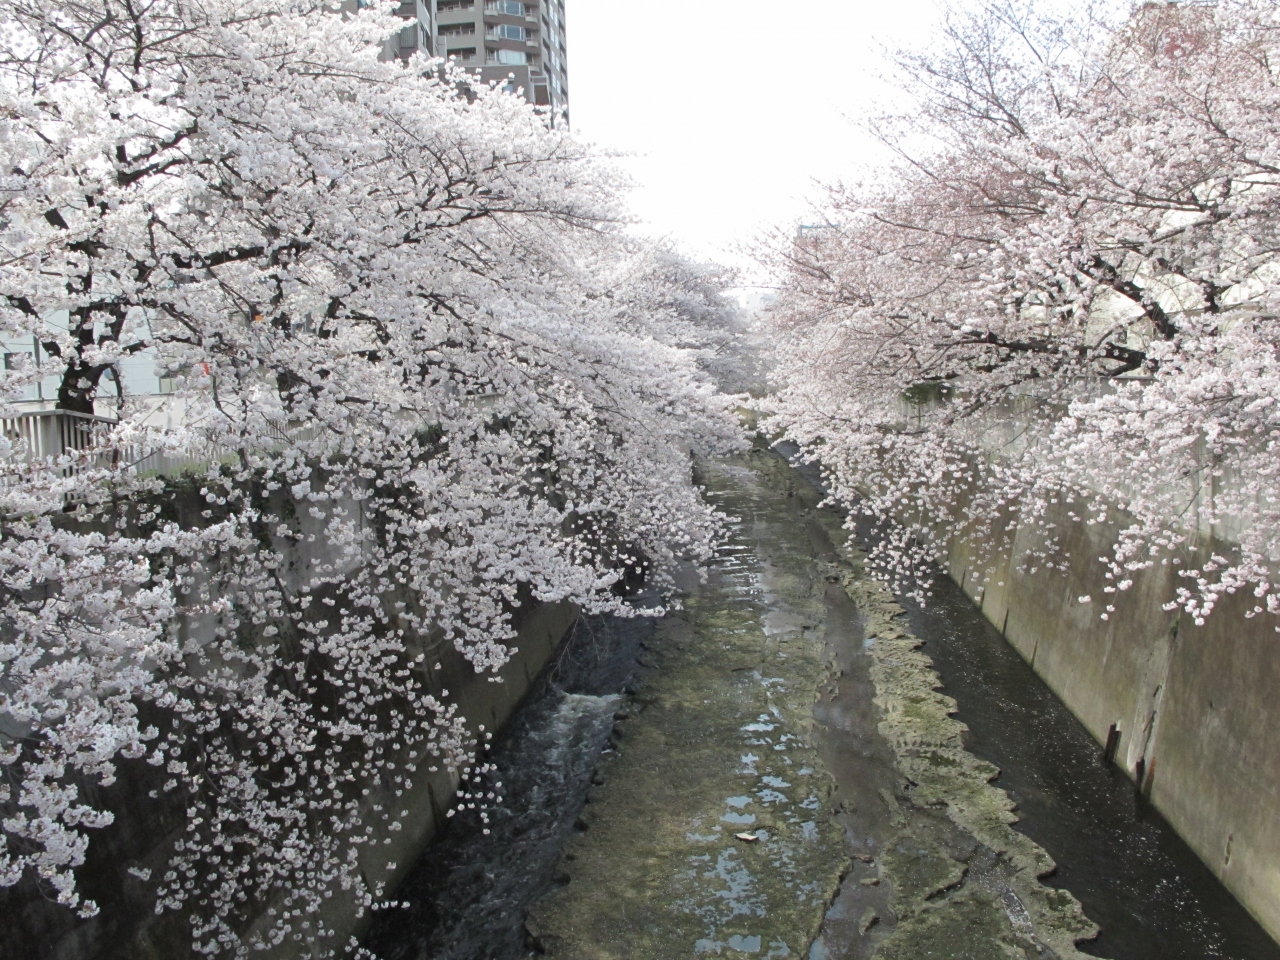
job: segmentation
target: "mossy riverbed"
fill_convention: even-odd
[[[964,751],[952,709],[892,598],[861,574],[858,557],[846,551],[838,515],[817,507],[818,495],[776,454],[759,447],[748,455],[704,466],[707,491],[737,522],[706,582],[660,624],[646,654],[647,674],[621,717],[575,834],[566,846],[559,872],[563,884],[530,911],[529,933],[545,955],[563,960],[650,960],[710,956],[883,958],[893,960],[1079,957],[1073,943],[1095,932],[1071,895],[1038,882],[1054,866],[1046,853],[1016,831],[1009,799],[989,782],[997,771]]]

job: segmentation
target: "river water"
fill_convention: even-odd
[[[559,881],[555,869],[565,842],[583,808],[598,759],[614,750],[609,738],[638,668],[644,642],[654,634],[652,618],[581,617],[488,757],[495,769],[485,788],[499,788],[503,799],[489,810],[487,823],[473,812],[462,812],[453,819],[395,894],[404,907],[380,913],[364,945],[383,960],[511,960],[537,954],[527,945],[525,910]]]
[[[928,609],[904,602],[916,635],[927,640],[925,648],[944,683],[943,691],[958,700],[958,719],[968,725],[967,749],[1001,768],[1000,784],[1018,804],[1019,829],[1049,851],[1059,866],[1049,883],[1071,891],[1102,930],[1096,941],[1082,946],[1084,952],[1114,960],[1201,960],[1206,957],[1239,960],[1280,960],[1280,949],[1116,766],[1102,761],[1102,748],[952,581],[939,576]]]
[[[1045,883],[1070,891],[1102,933],[1081,951],[1114,960],[1280,960],[1280,950],[1116,769],[1101,762],[1099,746],[960,592],[942,579],[927,610],[903,602],[912,633],[919,637],[968,729],[966,750],[1001,769],[998,783],[1018,805],[1019,829],[1053,856],[1059,871]],[[364,945],[385,960],[512,960],[539,955],[546,946],[528,934],[525,917],[551,894],[561,903],[569,891],[592,900],[565,849],[580,849],[592,813],[618,809],[616,799],[585,809],[604,781],[600,771],[626,770],[613,759],[631,749],[628,717],[651,699],[643,689],[663,685],[662,624],[649,619],[584,618],[490,754],[503,795],[484,822],[474,815],[456,817],[396,894],[408,906],[380,914]],[[828,960],[879,956],[1004,958],[974,932],[972,943],[938,937],[917,955],[892,951],[896,882],[881,864],[894,861],[885,833],[902,819],[891,752],[879,736],[859,614],[821,569],[825,547],[798,520],[814,511],[795,502],[810,482],[793,473],[795,487],[777,509],[794,511],[794,518],[737,530],[708,588],[777,564],[777,547],[763,538],[809,538],[786,548],[797,556],[813,554],[812,602],[826,605],[825,654],[837,668],[815,709],[817,748],[835,780],[851,866],[812,947],[779,947],[768,955]],[[926,893],[931,902],[954,890],[988,891],[1016,927],[1022,908],[997,857],[946,825],[924,825],[961,852],[951,854],[960,880]],[[742,935],[720,941],[690,940],[681,957],[716,953],[765,955],[769,941]],[[661,886],[661,864],[637,872],[625,846],[594,854],[616,858],[618,882]],[[604,946],[590,956],[645,958],[640,950]],[[780,633],[767,610],[760,618],[764,635]],[[1058,956],[1042,944],[1024,956]],[[795,638],[812,634],[813,622],[796,626]],[[591,884],[611,882],[597,870]]]

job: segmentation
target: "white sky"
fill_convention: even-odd
[[[632,207],[658,234],[669,235],[690,253],[740,263],[733,248],[769,226],[789,224],[803,218],[818,181],[832,181],[875,159],[875,149],[849,120],[867,112],[886,93],[875,84],[881,50],[920,41],[941,16],[935,0],[566,0],[571,118],[575,130],[588,141],[636,155],[622,162],[637,182]]]

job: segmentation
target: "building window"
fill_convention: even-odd
[[[472,9],[474,6],[474,0],[439,0],[437,7],[438,12],[446,12],[459,10]]]
[[[409,27],[404,29],[400,32],[399,45],[401,49],[416,49],[417,45],[417,31],[415,27]]]
[[[495,39],[503,39],[523,42],[527,40],[527,34],[526,29],[520,26],[503,24],[489,27],[486,33],[487,37]]]
[[[507,65],[527,65],[527,54],[522,51],[504,50],[490,51],[489,62]]]
[[[474,22],[445,25],[440,26],[438,31],[441,36],[451,36],[474,35],[476,31],[476,27]]]
[[[491,13],[522,17],[526,16],[526,11],[525,4],[516,0],[491,0],[486,5],[486,12]]]
[[[476,55],[476,47],[467,47],[469,48],[449,49],[448,54],[450,57],[454,58],[460,62],[468,62],[474,60]]]

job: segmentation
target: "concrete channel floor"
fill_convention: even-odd
[[[558,872],[566,882],[536,904],[527,921],[531,940],[545,955],[562,960],[669,960],[704,957],[881,958],[885,960],[1079,958],[1073,943],[1096,932],[1071,895],[1038,882],[1054,866],[1048,855],[1012,828],[1011,803],[990,781],[996,770],[964,752],[952,709],[892,598],[862,575],[857,557],[846,553],[838,515],[817,507],[818,496],[778,454],[759,447],[747,455],[703,465],[708,494],[736,521],[706,583],[662,621],[646,655],[647,673],[619,726]]]

